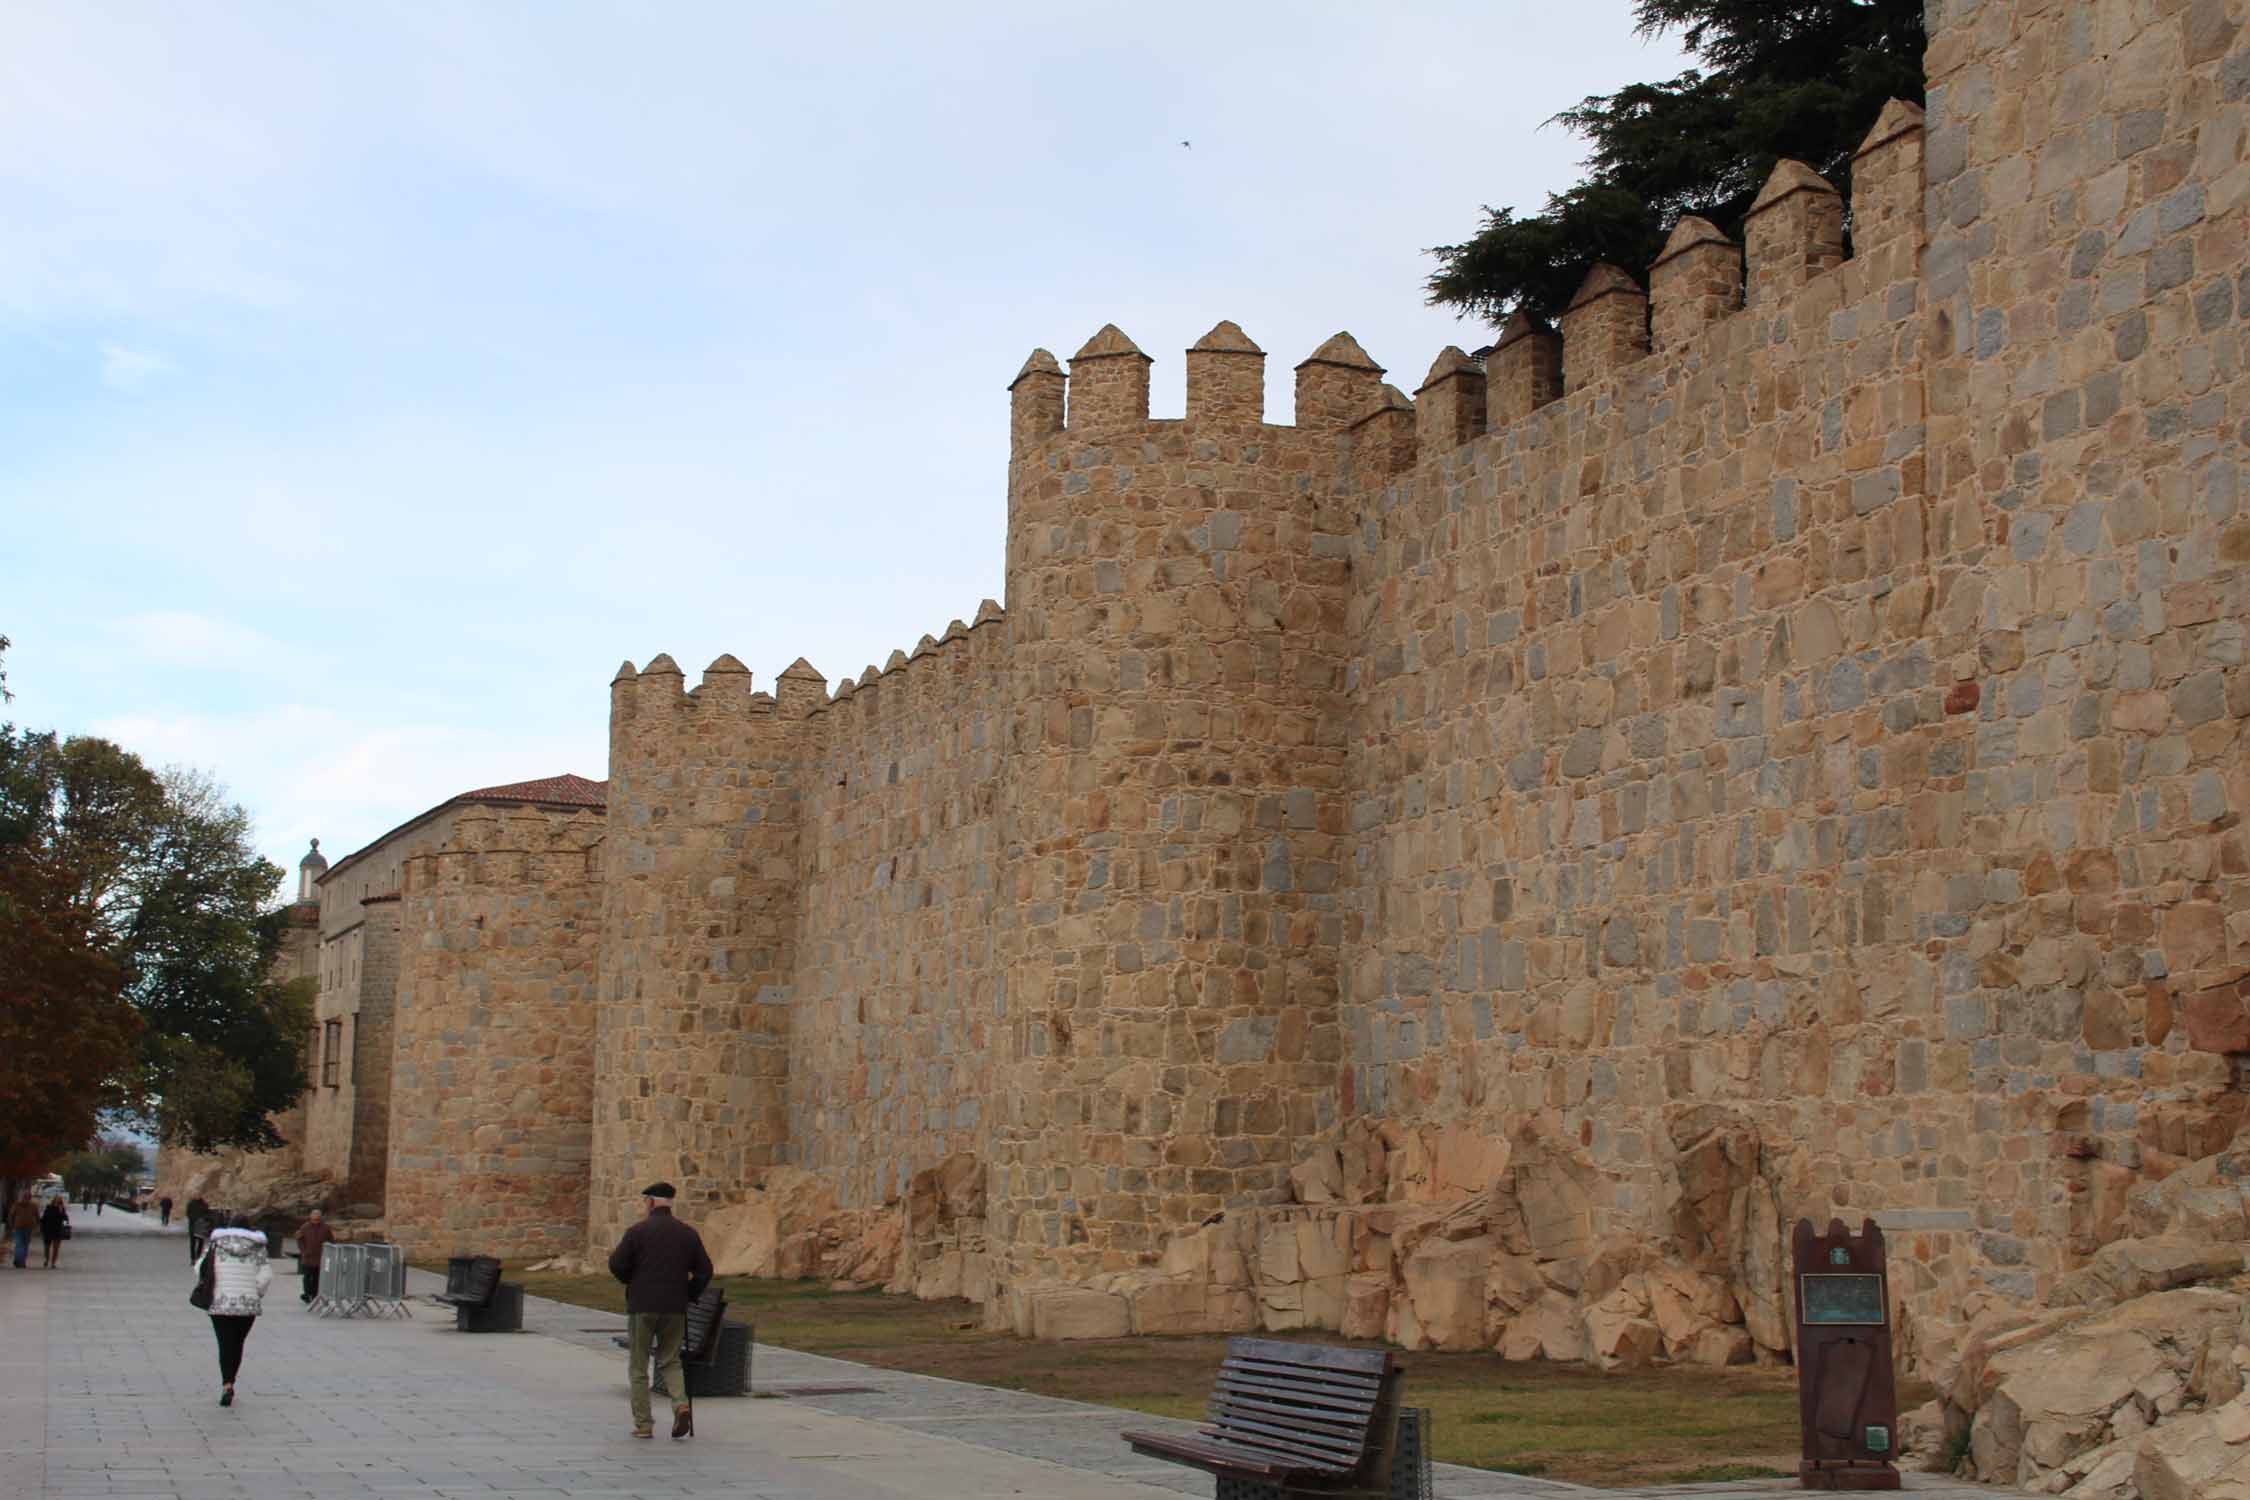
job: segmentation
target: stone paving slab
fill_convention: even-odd
[[[1117,1437],[1125,1427],[1191,1430],[1191,1425],[1033,1393],[1007,1391],[770,1347],[755,1350],[756,1388],[856,1384],[866,1392],[699,1402],[694,1440],[639,1442],[628,1436],[622,1357],[609,1340],[624,1318],[527,1297],[524,1335],[457,1335],[449,1313],[426,1302],[443,1277],[412,1272],[413,1321],[314,1318],[295,1302],[294,1261],[279,1260],[267,1311],[250,1340],[236,1407],[218,1409],[215,1355],[206,1320],[186,1303],[190,1272],[176,1234],[85,1226],[59,1272],[0,1270],[0,1494],[11,1500],[309,1500],[667,1500],[676,1496],[770,1497],[781,1500],[1033,1495],[1078,1500],[1212,1494],[1209,1476],[1136,1456]],[[1565,1500],[1593,1492],[1553,1480],[1438,1465],[1440,1500]],[[1615,1492],[1662,1500],[1751,1500],[1795,1487],[1776,1481]],[[1908,1486],[1932,1500],[1969,1500],[2004,1493],[1911,1475]]]

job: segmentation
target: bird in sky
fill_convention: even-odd
[[[1192,149],[1192,143],[1187,140],[1183,140],[1179,143],[1183,148]]]

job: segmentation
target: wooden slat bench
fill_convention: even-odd
[[[1135,1452],[1200,1469],[1218,1476],[1220,1496],[1253,1495],[1388,1496],[1396,1437],[1398,1386],[1403,1374],[1391,1352],[1234,1337],[1207,1407],[1206,1424],[1196,1436],[1130,1431],[1122,1435]]]

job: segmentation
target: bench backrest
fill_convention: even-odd
[[[1206,1412],[1207,1431],[1233,1445],[1257,1450],[1306,1466],[1349,1475],[1373,1460],[1387,1440],[1395,1404],[1399,1367],[1390,1352],[1237,1337],[1232,1339]]]
[[[497,1258],[477,1255],[470,1264],[460,1294],[477,1307],[488,1306],[493,1300],[501,1280],[502,1262]]]
[[[686,1324],[683,1342],[683,1358],[698,1362],[708,1359],[715,1351],[723,1324],[726,1301],[724,1292],[714,1279],[689,1307],[686,1314]]]

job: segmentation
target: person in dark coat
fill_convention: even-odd
[[[713,1276],[713,1265],[697,1231],[673,1217],[674,1185],[660,1181],[644,1189],[645,1218],[627,1229],[609,1258],[609,1271],[625,1285],[629,1327],[629,1387],[635,1438],[653,1438],[648,1366],[653,1351],[657,1367],[657,1383],[674,1405],[673,1438],[692,1436],[692,1409],[688,1399],[681,1356],[688,1306],[703,1293]]]
[[[168,1227],[174,1203],[172,1197],[164,1196],[159,1200],[160,1216],[160,1227]]]
[[[190,1199],[185,1208],[185,1215],[187,1223],[191,1263],[199,1263],[203,1252],[203,1242],[209,1231],[210,1208],[200,1195]]]
[[[58,1194],[49,1203],[39,1218],[40,1233],[44,1250],[46,1268],[53,1268],[59,1264],[59,1246],[69,1233],[69,1218],[63,1196]]]
[[[334,1233],[325,1222],[322,1210],[314,1207],[308,1219],[297,1231],[299,1267],[302,1291],[300,1301],[308,1305],[318,1296],[321,1268],[325,1246],[334,1240]]]

